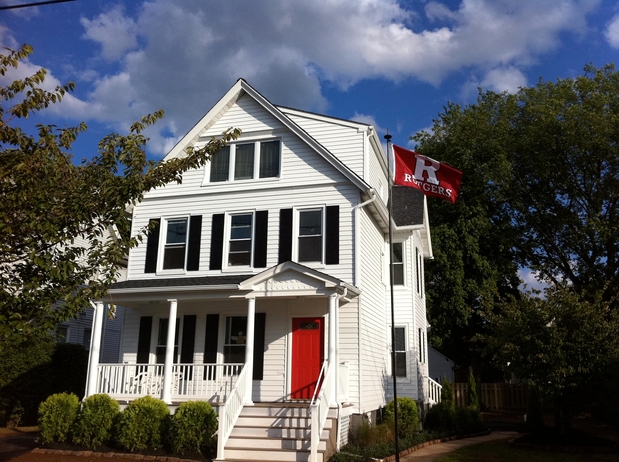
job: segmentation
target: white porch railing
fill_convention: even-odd
[[[311,437],[310,444],[310,462],[317,462],[318,458],[318,448],[320,440],[320,436],[324,428],[329,411],[331,402],[335,402],[335,396],[332,396],[334,388],[331,385],[335,378],[334,373],[335,367],[330,363],[326,370],[321,386],[320,392],[316,401],[310,406],[311,422],[311,426],[310,433]]]
[[[175,364],[172,369],[171,394],[173,400],[183,400],[189,398],[201,399],[213,402],[221,402],[226,400],[238,380],[243,364]],[[100,364],[97,369],[96,393],[106,393],[116,399],[132,399],[147,395],[161,398],[163,383],[163,364]]]
[[[436,404],[441,401],[441,395],[442,385],[435,381],[431,378],[427,376],[428,382],[428,401],[430,405]]]
[[[229,396],[223,405],[218,407],[218,417],[219,421],[218,436],[217,460],[224,460],[224,448],[228,438],[240,414],[246,399],[248,377],[247,368],[243,368]]]

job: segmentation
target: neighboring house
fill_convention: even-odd
[[[430,345],[428,345],[429,376],[437,382],[442,384],[445,378],[452,383],[454,382],[454,373],[455,363]]]
[[[202,168],[184,173],[182,184],[171,184],[148,193],[133,211],[133,234],[152,224],[148,237],[129,254],[126,280],[113,285],[107,300],[97,301],[93,342],[98,342],[105,303],[118,303],[126,307],[119,363],[90,363],[87,395],[104,392],[124,403],[147,394],[159,397],[173,407],[186,400],[209,400],[219,412],[218,459],[325,460],[334,449],[347,442],[350,425],[364,418],[375,419],[377,413],[392,397],[388,224],[388,170],[381,142],[372,126],[273,105],[246,82],[240,79],[170,152],[165,161],[183,155],[186,146],[200,147],[230,127],[240,128],[243,134]],[[432,255],[425,197],[411,188],[394,188],[396,372],[399,396],[410,396],[425,406],[436,400],[440,386],[428,377],[427,328],[423,282],[423,262]]]
[[[119,361],[120,348],[123,324],[124,320],[124,308],[121,306],[116,306],[113,318],[111,318],[107,315],[103,317],[103,331],[100,350],[99,362],[104,363],[114,363]],[[91,341],[94,309],[89,307],[75,319],[59,324],[56,328],[56,338],[59,343],[70,343],[81,344],[86,350],[90,350],[90,345]]]

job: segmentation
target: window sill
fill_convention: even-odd
[[[277,176],[279,177],[274,177],[254,179],[239,180],[214,182],[203,180],[201,184],[202,187],[208,187],[216,190],[218,186],[223,190],[227,189],[227,186],[234,185],[238,186],[241,185],[249,185],[275,183],[281,181],[281,176]]]

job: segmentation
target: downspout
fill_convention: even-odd
[[[371,196],[368,200],[353,207],[354,219],[354,277],[353,286],[360,287],[360,222],[359,213],[361,208],[375,201],[377,197],[376,191],[372,188],[368,191]],[[360,412],[364,412],[361,408],[361,403],[363,403],[361,381],[363,377],[362,356],[360,352],[361,338],[361,330],[363,325],[361,309],[362,294],[360,294],[358,298],[359,327],[358,332],[359,337],[358,342],[359,348],[357,348],[359,373],[359,380],[357,385],[359,390],[359,398]]]

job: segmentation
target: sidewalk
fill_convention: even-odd
[[[489,441],[516,437],[520,433],[513,431],[494,431],[487,435],[443,442],[425,447],[400,458],[400,462],[431,462],[455,450],[465,446],[482,443]]]

